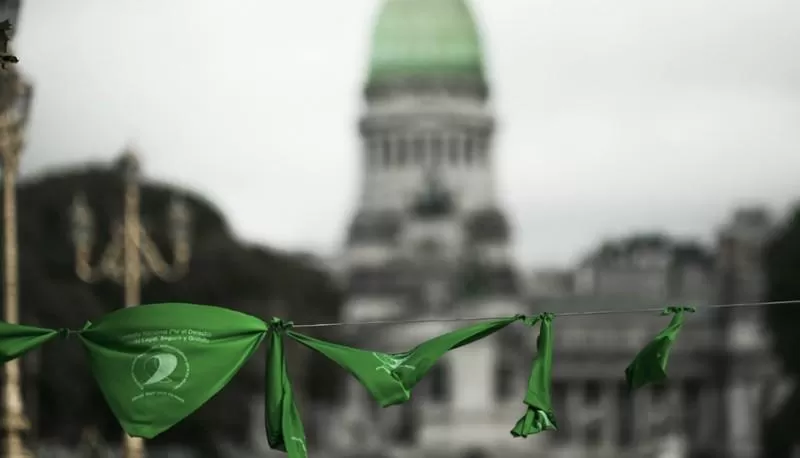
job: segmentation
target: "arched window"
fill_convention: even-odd
[[[600,402],[602,391],[601,383],[597,380],[590,380],[585,383],[584,387],[585,393],[585,399],[586,403],[592,405],[596,405]]]
[[[423,164],[427,161],[425,160],[426,154],[425,142],[424,138],[418,137],[413,140],[413,146],[415,161],[418,164]]]
[[[651,385],[652,393],[652,398],[654,402],[658,403],[665,402],[667,395],[667,391],[666,387],[664,383],[660,383]]]
[[[383,164],[387,166],[391,165],[392,161],[392,155],[391,141],[387,138],[382,141]]]
[[[444,152],[443,149],[443,142],[441,137],[436,136],[431,139],[431,143],[430,147],[431,149],[431,161],[433,165],[437,165],[441,164],[443,157]]]
[[[414,407],[412,403],[406,403],[396,407],[400,409],[400,421],[395,436],[398,443],[405,445],[416,443],[418,421],[415,417]]]
[[[373,138],[369,138],[365,143],[365,155],[368,167],[373,168],[377,167],[380,162],[380,143],[377,139]]]
[[[502,357],[499,357],[496,368],[495,387],[495,399],[500,402],[505,401],[518,394],[514,388],[514,369],[512,365],[509,361]]]
[[[456,165],[460,162],[460,158],[459,137],[454,136],[449,138],[448,142],[448,146],[449,160],[451,164]]]
[[[480,449],[469,449],[463,454],[463,458],[486,458],[490,455],[485,452],[484,450]]]
[[[397,139],[396,144],[396,151],[397,163],[401,166],[405,165],[408,159],[408,140],[403,137]]]
[[[435,402],[445,402],[449,400],[450,394],[449,385],[450,381],[448,376],[446,364],[444,362],[440,362],[433,366],[430,372],[430,390],[431,400]]]
[[[604,425],[601,421],[595,420],[585,426],[585,440],[588,445],[594,446],[598,446],[601,442],[603,438],[603,433]]]
[[[553,406],[556,412],[559,412],[558,417],[559,422],[557,431],[555,431],[554,438],[557,443],[569,443],[572,436],[570,428],[570,422],[568,417],[570,413],[567,408],[567,402],[569,385],[567,381],[555,379],[552,384],[552,394]]]
[[[617,409],[619,417],[618,435],[617,442],[620,447],[629,447],[634,441],[634,435],[636,427],[635,407],[632,394],[626,383],[620,382],[617,387]]]
[[[482,165],[487,162],[488,154],[488,139],[483,136],[479,136],[475,141],[475,150],[476,162]]]
[[[702,411],[700,407],[703,385],[703,379],[691,378],[684,381],[681,386],[683,406],[681,410],[683,414],[681,419],[683,424],[683,430],[686,431],[690,439],[697,440],[701,439],[700,432],[704,420]]]
[[[474,141],[471,137],[467,137],[464,142],[464,161],[467,165],[471,165],[474,160],[475,150],[475,146]]]

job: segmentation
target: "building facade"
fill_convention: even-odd
[[[374,31],[370,64],[364,94],[366,108],[359,124],[363,144],[361,197],[348,234],[343,266],[349,295],[342,318],[348,321],[366,321],[516,314],[525,310],[511,256],[511,232],[503,211],[499,206],[494,181],[495,152],[492,147],[494,120],[480,39],[471,10],[463,0],[390,0],[383,2]],[[517,348],[531,338],[525,329],[515,329],[520,335],[509,331],[471,345],[444,358],[415,390],[412,403],[380,411],[355,380],[350,380],[342,416],[332,447],[348,454],[370,453],[417,454],[465,454],[526,444],[509,440],[509,429],[524,411],[520,403],[527,367],[512,364],[520,373],[508,375],[504,347]],[[464,323],[430,323],[407,326],[358,328],[344,338],[354,345],[392,351],[406,349]]]
[[[719,424],[718,435],[727,446],[719,453],[738,458],[757,456],[760,438],[761,422],[765,417],[773,414],[791,387],[781,376],[778,364],[769,351],[769,343],[760,308],[752,307],[718,309],[714,322],[724,345],[720,352],[715,372],[719,393],[725,409],[721,414],[724,418]],[[718,233],[716,269],[717,274],[719,303],[750,303],[765,299],[765,271],[762,258],[766,244],[777,226],[764,208],[742,208],[737,211]]]
[[[771,231],[771,223],[753,211],[740,212],[722,232],[717,249],[675,241],[663,235],[644,235],[605,244],[572,271],[539,272],[533,285],[522,285],[512,261],[512,234],[495,192],[493,137],[495,123],[480,38],[472,12],[465,0],[384,0],[377,19],[364,95],[366,109],[359,123],[362,146],[361,195],[347,237],[340,268],[348,295],[343,321],[411,320],[624,308],[661,308],[669,304],[692,305],[759,300],[762,271],[757,253]],[[567,318],[555,320],[555,359],[553,393],[560,429],[523,440],[510,438],[509,430],[525,409],[522,404],[536,333],[516,326],[447,355],[415,390],[411,403],[381,410],[356,381],[350,379],[340,411],[325,421],[331,427],[323,449],[337,456],[484,456],[601,457],[696,456],[747,458],[756,457],[759,419],[766,414],[764,394],[775,391],[778,370],[769,357],[765,335],[752,311],[701,311],[691,316],[672,354],[669,383],[630,394],[624,386],[623,371],[637,351],[668,322],[657,313]],[[459,325],[439,322],[392,326],[353,327],[341,338],[353,346],[400,352]]]
[[[556,345],[558,358],[554,375],[554,395],[566,428],[555,435],[593,450],[609,449],[611,456],[622,456],[625,451],[635,456],[657,456],[664,448],[681,446],[682,454],[668,456],[757,457],[761,423],[782,393],[777,365],[771,358],[759,308],[702,309],[709,304],[757,302],[763,298],[763,270],[760,255],[773,227],[763,210],[741,209],[721,230],[716,248],[708,249],[694,243],[679,242],[658,234],[644,234],[604,243],[575,268],[572,291],[547,299],[536,299],[534,304],[543,310],[579,311],[657,309],[669,304],[700,306],[697,313],[690,315],[671,356],[668,383],[629,394],[620,379],[620,369],[667,321],[656,313],[602,315],[560,320]]]

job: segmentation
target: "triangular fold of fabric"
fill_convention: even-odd
[[[290,458],[307,458],[306,438],[303,425],[295,402],[286,364],[283,343],[283,337],[281,331],[270,331],[270,344],[267,352],[266,375],[265,414],[265,423],[268,443],[272,449],[286,452]]]
[[[298,342],[328,357],[356,377],[382,407],[387,407],[408,401],[411,396],[411,391],[439,359],[447,352],[488,336],[523,317],[516,316],[485,321],[458,329],[426,341],[408,351],[401,353],[387,353],[353,348],[317,339],[292,331],[287,331],[287,335]]]
[[[543,314],[538,317],[531,319],[526,319],[526,324],[533,327],[538,321],[540,328],[537,343],[537,353],[532,364],[524,402],[527,406],[525,415],[517,422],[511,433],[514,437],[524,437],[544,431],[557,429],[554,410],[552,406],[551,394],[553,349],[552,320],[553,314]]]
[[[0,363],[4,363],[17,358],[29,351],[40,346],[58,335],[58,331],[51,329],[15,324],[11,324],[6,322],[0,322]]]
[[[689,307],[669,307],[664,311],[663,315],[673,315],[669,325],[665,328],[637,354],[625,371],[626,382],[630,390],[637,389],[649,384],[660,383],[666,380],[669,357],[672,347],[685,321],[685,313],[692,313],[696,309]]]
[[[125,431],[132,436],[150,439],[170,428],[200,407],[225,386],[254,352],[266,333],[267,324],[257,318],[225,308],[181,303],[164,303],[122,309],[105,316],[79,333],[80,338],[89,356],[92,372],[112,411]]]

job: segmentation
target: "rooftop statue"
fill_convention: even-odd
[[[13,32],[13,26],[9,20],[0,21],[0,68],[5,69],[8,64],[15,64],[19,62],[18,58],[10,52],[9,45]]]

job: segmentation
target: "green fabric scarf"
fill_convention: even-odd
[[[647,345],[637,354],[625,371],[625,377],[629,390],[637,389],[649,384],[660,383],[667,379],[667,367],[671,349],[684,323],[686,313],[694,313],[695,309],[691,307],[668,307],[661,315],[673,315],[669,325],[664,329]]]
[[[519,420],[511,431],[513,437],[525,437],[546,430],[556,430],[557,426],[551,398],[553,337],[552,336],[552,322],[554,315],[550,313],[543,313],[537,317],[524,319],[524,324],[533,327],[537,322],[541,326],[537,340],[537,354],[533,361],[524,402],[528,408],[525,415]]]
[[[387,353],[357,349],[316,339],[291,331],[287,331],[287,336],[308,347],[321,353],[335,362],[356,377],[382,407],[404,403],[410,399],[412,390],[438,360],[447,352],[488,336],[523,318],[519,316],[489,320],[459,329],[431,339],[406,352],[398,353]]]
[[[15,324],[10,324],[6,322],[0,322],[0,363],[4,363],[17,358],[29,351],[45,343],[58,335],[58,331],[55,330]]]
[[[283,338],[287,329],[291,327],[291,323],[284,322],[277,318],[273,318],[270,323],[270,341],[267,355],[266,372],[266,379],[265,420],[268,443],[272,449],[287,452],[289,458],[307,458],[306,438],[302,421],[295,403],[292,389],[288,374],[283,344]]]
[[[224,308],[178,303],[165,303],[140,306],[118,310],[87,326],[79,335],[89,357],[92,371],[111,409],[127,434],[137,437],[152,438],[173,426],[200,407],[226,385],[256,349],[266,333],[266,324],[257,318]]]

